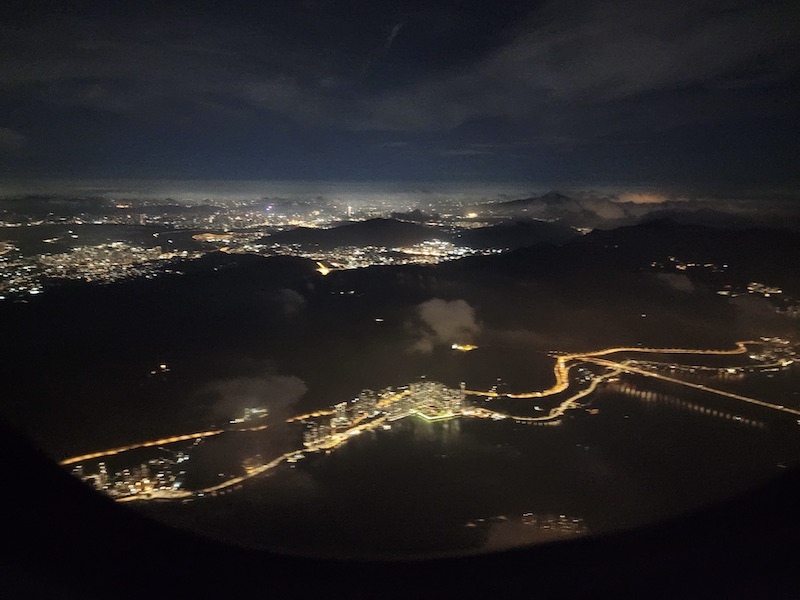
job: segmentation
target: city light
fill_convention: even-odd
[[[687,369],[693,371],[709,367],[663,363],[626,359],[616,361],[601,357],[617,354],[747,355],[758,364],[748,367],[719,367],[714,371],[726,374],[732,369],[768,371],[787,367],[794,363],[795,349],[788,341],[778,338],[764,338],[757,340],[736,342],[735,348],[720,350],[711,349],[620,347],[581,353],[555,355],[554,373],[555,383],[550,388],[528,392],[502,393],[495,390],[469,390],[463,382],[457,390],[435,381],[422,380],[396,388],[387,387],[379,391],[365,389],[350,401],[339,402],[332,409],[315,411],[287,419],[287,423],[303,422],[302,449],[286,452],[268,462],[258,457],[243,461],[244,474],[230,477],[219,483],[199,490],[187,490],[166,466],[189,460],[182,452],[174,463],[158,462],[147,463],[163,466],[154,476],[146,465],[111,476],[101,461],[97,475],[86,474],[82,464],[74,468],[72,473],[85,480],[92,480],[97,489],[107,492],[119,501],[158,499],[182,499],[216,494],[232,488],[285,462],[293,464],[304,458],[306,452],[330,451],[367,431],[391,430],[391,422],[413,416],[431,422],[464,417],[502,421],[508,419],[521,424],[557,424],[568,411],[584,407],[582,401],[593,394],[601,384],[619,385],[620,373],[637,374],[780,412],[800,416],[798,410],[661,374],[659,370]],[[467,404],[467,396],[518,399],[553,397],[573,387],[579,388],[544,414],[535,416],[517,415]],[[63,466],[81,463],[134,450],[192,440],[196,444],[204,438],[221,434],[227,430],[212,430],[139,443],[61,460]],[[762,428],[762,422],[697,404],[674,399],[669,401],[693,411]],[[262,420],[269,412],[259,406],[244,409],[243,416],[229,421],[233,425]],[[266,430],[266,423],[253,426],[227,429],[231,434]],[[592,373],[580,365],[594,364],[604,369],[603,373]],[[648,392],[641,397],[650,400],[662,397]],[[622,391],[635,395],[640,393],[624,385]],[[570,377],[574,368],[583,373],[581,377]],[[761,349],[753,354],[753,346]]]
[[[454,343],[451,345],[451,349],[463,352],[468,352],[474,350],[478,348],[478,346],[470,344],[464,344]]]

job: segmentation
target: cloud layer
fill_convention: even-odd
[[[395,173],[439,173],[446,177],[487,172],[532,177],[562,173],[603,176],[615,162],[634,161],[642,173],[674,166],[677,153],[696,147],[700,137],[718,153],[743,152],[744,139],[773,153],[784,151],[798,125],[792,117],[800,68],[800,27],[792,0],[673,3],[642,0],[555,2],[484,2],[400,4],[383,0],[359,6],[336,2],[231,4],[224,10],[193,5],[88,14],[65,0],[60,11],[4,9],[0,19],[0,103],[8,108],[0,119],[0,130],[31,140],[32,156],[55,167],[141,163],[155,149],[176,171],[216,163],[218,169],[286,173],[324,167],[333,174],[375,169],[390,160]],[[658,150],[640,151],[658,142]]]

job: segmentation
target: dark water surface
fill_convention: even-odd
[[[329,454],[311,454],[293,465],[285,464],[225,496],[198,499],[188,503],[152,503],[136,507],[158,519],[234,543],[299,554],[361,557],[454,554],[511,547],[572,535],[546,525],[555,516],[578,524],[590,533],[602,533],[652,522],[718,501],[763,482],[800,459],[800,428],[794,419],[759,409],[748,424],[728,417],[704,415],[690,408],[706,398],[684,390],[677,404],[665,393],[648,401],[610,389],[597,395],[591,411],[573,411],[560,425],[546,426],[463,418],[431,423],[411,417],[394,423],[392,429],[361,435]],[[641,384],[636,377],[625,383]]]

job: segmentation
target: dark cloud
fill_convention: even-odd
[[[554,128],[568,117],[585,115],[587,108],[634,97],[699,85],[721,91],[752,86],[761,86],[794,78],[800,65],[800,27],[792,16],[792,3],[714,2],[698,2],[691,5],[659,2],[583,2],[575,3],[549,3],[529,16],[529,26],[504,46],[462,71],[423,84],[389,91],[369,103],[374,128],[451,128],[469,119],[492,115],[518,121],[532,121]],[[545,118],[536,114],[548,109]]]
[[[437,345],[449,345],[453,343],[472,343],[481,330],[481,326],[476,317],[474,308],[464,300],[460,299],[450,301],[434,298],[416,306],[416,320],[408,324],[415,338],[410,349],[415,352],[430,353]]]
[[[304,310],[307,304],[306,298],[293,289],[281,289],[276,294],[274,298],[281,312],[287,316],[293,316]]]
[[[491,150],[483,148],[468,147],[442,151],[442,155],[447,156],[481,156],[494,153]]]
[[[787,177],[797,160],[789,151],[800,127],[794,114],[800,58],[800,29],[791,0],[673,3],[642,1],[399,3],[380,0],[372,3],[336,2],[163,6],[90,11],[66,1],[53,8],[10,6],[0,12],[0,105],[6,118],[1,126],[29,141],[31,159],[5,167],[12,170],[116,170],[121,174],[158,169],[177,175],[217,172],[211,176],[310,176],[314,178],[412,178],[434,173],[447,180],[461,173],[494,173],[497,178],[609,178],[653,176],[695,178],[742,174],[741,165],[764,178]],[[405,143],[403,156],[384,141],[397,135]]]
[[[361,78],[365,77],[372,68],[374,64],[384,56],[389,50],[392,44],[399,33],[403,26],[403,23],[399,23],[393,26],[392,28],[383,44],[379,50],[365,62],[361,70]]]
[[[694,291],[695,287],[691,280],[685,274],[675,273],[660,273],[655,276],[660,282],[669,287],[680,292],[686,293],[690,293]]]
[[[492,59],[491,64],[508,75],[523,74],[522,80],[534,89],[540,89],[556,97],[592,103],[697,83],[723,88],[777,80],[791,76],[798,66],[797,55],[788,63],[784,60],[799,48],[791,3],[766,3],[746,1],[716,2],[705,0],[689,3],[631,1],[611,2],[550,3],[533,17],[533,30],[522,36]]]
[[[794,337],[797,332],[797,322],[788,316],[777,313],[773,305],[767,299],[748,295],[734,298],[730,301],[735,309],[736,320],[733,325],[741,334],[743,338],[756,339],[760,336]]]
[[[286,417],[290,409],[308,390],[306,384],[300,379],[294,376],[264,375],[265,376],[241,377],[212,382],[205,387],[204,392],[212,397],[213,406],[212,410],[215,416],[227,420],[241,416],[245,407],[266,407],[270,412],[271,422],[280,423],[282,418]]]
[[[28,142],[27,136],[8,128],[0,127],[0,151],[15,151],[24,147]]]
[[[580,334],[560,329],[554,332],[551,327],[542,332],[524,329],[514,330],[498,330],[485,332],[489,342],[507,346],[515,346],[529,349],[534,348],[542,352],[546,352],[555,348],[562,349],[569,349],[580,348],[585,342],[581,339]]]

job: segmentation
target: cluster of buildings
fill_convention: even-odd
[[[727,285],[717,292],[720,295],[734,297],[746,294],[750,294],[762,296],[766,298],[779,295],[784,292],[781,288],[757,282],[750,282],[744,288]]]
[[[67,252],[53,254],[47,253],[31,256],[24,256],[12,252],[14,246],[7,244],[0,248],[0,301],[11,295],[42,293],[47,281],[69,279],[89,281],[112,282],[135,277],[152,277],[162,272],[172,272],[169,267],[172,261],[179,259],[196,259],[207,253],[202,250],[163,251],[160,246],[150,247],[135,246],[121,241],[111,243],[76,247]],[[438,240],[430,240],[405,247],[395,248],[380,246],[344,246],[326,250],[304,248],[296,244],[264,244],[262,230],[246,230],[196,234],[193,239],[209,245],[207,251],[220,250],[229,253],[248,253],[270,256],[280,255],[295,256],[326,263],[326,270],[363,268],[377,265],[390,266],[414,264],[434,264],[476,255],[500,254],[500,249],[473,249]]]
[[[537,535],[536,540],[540,534],[550,534],[545,537],[568,537],[585,535],[590,532],[582,517],[573,517],[562,514],[539,514],[531,512],[527,512],[518,517],[509,517],[505,515],[500,515],[487,518],[479,518],[466,523],[464,527],[473,528],[490,526],[494,523],[518,523],[533,530]]]
[[[349,435],[358,433],[380,422],[397,420],[412,415],[416,415],[429,420],[445,419],[460,415],[464,406],[465,386],[462,382],[459,389],[450,388],[441,383],[429,381],[420,381],[394,389],[386,388],[378,392],[371,390],[364,390],[355,398],[350,401],[336,404],[333,408],[333,415],[327,422],[317,418],[304,420],[306,428],[303,434],[303,444],[307,448],[331,447]],[[385,423],[383,427],[390,427]]]
[[[334,405],[334,416],[327,422],[316,420],[308,421],[303,436],[303,442],[307,448],[323,442],[334,434],[343,432],[355,425],[380,414],[377,407],[378,403],[381,399],[388,398],[391,393],[388,388],[381,392],[365,389],[349,402],[341,402]]]
[[[533,513],[525,513],[522,517],[522,524],[528,526],[532,527],[544,532],[551,532],[558,535],[568,537],[573,536],[584,535],[588,533],[588,529],[583,519],[579,517],[570,517],[566,515],[557,515],[547,514],[541,515]]]
[[[774,310],[779,314],[795,319],[800,318],[800,299],[785,294],[782,288],[757,282],[749,282],[746,287],[736,287],[731,285],[727,285],[717,292],[720,295],[734,297],[749,294],[771,299]]]
[[[0,227],[34,227],[44,225],[121,225],[125,226],[138,225],[167,226],[174,229],[198,229],[203,228],[228,229],[257,227],[319,224],[341,216],[339,212],[324,215],[317,211],[315,216],[300,206],[290,210],[274,211],[271,206],[263,201],[253,201],[238,203],[227,202],[225,206],[206,204],[202,205],[173,203],[167,200],[161,202],[120,201],[101,208],[95,207],[92,211],[69,215],[50,214],[44,217],[5,212],[0,220]]]
[[[674,256],[668,256],[666,261],[661,262],[657,261],[651,262],[650,266],[655,269],[666,270],[686,271],[694,269],[701,269],[708,270],[712,272],[723,272],[729,268],[727,264],[717,265],[719,264],[708,262],[703,262],[685,261]]]
[[[154,458],[142,463],[138,467],[126,468],[114,473],[110,473],[105,462],[99,462],[97,473],[86,473],[83,465],[78,465],[72,469],[72,474],[83,481],[91,485],[97,490],[116,498],[134,496],[140,494],[168,496],[181,488],[186,471],[179,466],[189,460],[189,455],[183,452],[176,452],[173,458]]]
[[[750,359],[769,364],[774,363],[778,363],[784,366],[788,366],[798,358],[798,346],[788,340],[776,337],[768,338],[762,336],[761,341],[763,342],[757,350],[749,354]]]
[[[753,345],[748,357],[752,363],[730,366],[713,366],[697,364],[685,364],[660,362],[642,359],[629,360],[629,364],[634,364],[658,372],[666,372],[671,374],[680,373],[690,376],[695,375],[711,375],[727,379],[739,379],[750,373],[775,371],[789,367],[798,359],[798,347],[787,340],[775,337],[771,338],[763,337],[758,345]]]
[[[765,297],[769,297],[775,295],[782,294],[783,292],[781,288],[764,284],[757,282],[750,282],[747,286],[748,293],[753,294],[761,295]]]
[[[407,393],[394,402],[386,409],[387,419],[391,421],[415,414],[429,420],[440,419],[460,415],[463,409],[465,394],[465,384],[462,382],[459,389],[450,388],[441,383],[429,381],[421,381],[407,385]]]
[[[267,417],[269,413],[268,408],[258,407],[246,407],[243,411],[242,416],[229,421],[230,424],[238,424],[256,421]]]
[[[438,240],[431,240],[403,247],[365,246],[342,246],[328,250],[310,249],[296,244],[290,245],[275,244],[258,248],[253,246],[245,247],[242,251],[254,251],[258,253],[296,256],[326,263],[333,269],[355,269],[378,265],[389,266],[416,264],[436,264],[469,256],[496,254],[503,251],[499,249],[474,249]]]
[[[167,261],[177,257],[186,258],[189,253],[165,253],[160,246],[149,248],[134,246],[120,241],[92,246],[81,246],[64,253],[39,255],[38,259],[43,277],[70,279],[82,279],[86,281],[114,281],[144,274],[142,268],[157,261]]]
[[[499,249],[478,250],[441,240],[429,240],[401,247],[377,246],[343,246],[328,250],[291,244],[271,243],[263,237],[271,231],[297,226],[311,228],[326,226],[346,218],[350,220],[384,217],[394,206],[376,201],[355,209],[351,206],[275,200],[226,201],[221,204],[184,205],[168,199],[163,201],[122,200],[115,203],[92,205],[79,214],[59,215],[56,210],[43,217],[0,209],[0,231],[8,229],[48,227],[52,236],[53,226],[84,228],[118,226],[123,237],[129,234],[123,228],[147,226],[172,230],[199,230],[192,238],[203,247],[188,246],[181,251],[167,252],[158,247],[147,247],[127,241],[71,247],[69,251],[57,253],[24,254],[10,241],[0,239],[0,300],[42,293],[49,282],[67,279],[108,282],[137,277],[152,277],[161,272],[170,272],[172,259],[197,258],[211,251],[219,250],[231,253],[251,253],[266,256],[282,255],[295,256],[326,263],[329,269],[353,269],[379,265],[434,264],[475,255],[499,253]],[[457,214],[446,214],[435,223],[465,228],[481,225],[474,220],[475,214],[465,220]],[[45,242],[71,242],[79,237],[77,229],[56,238],[41,240]],[[11,234],[9,238],[18,239],[22,234]]]
[[[741,284],[735,285],[727,284],[718,289],[717,294],[722,296],[733,297],[742,296],[748,294],[775,299],[779,297],[782,301],[774,308],[777,313],[793,318],[800,318],[800,300],[787,297],[782,288],[759,282],[752,281],[745,285]],[[684,261],[673,256],[668,256],[666,261],[652,261],[649,267],[660,270],[673,270],[677,271],[704,270],[716,273],[725,272],[728,268],[727,264],[719,264],[707,262],[698,262]]]
[[[12,257],[4,256],[0,261],[0,300],[11,294],[27,294],[34,295],[42,292],[47,281],[69,279],[108,283],[134,277],[152,277],[159,272],[163,272],[172,260],[198,258],[202,253],[185,251],[179,252],[164,252],[160,246],[147,248],[118,241],[94,246],[81,246],[64,253],[45,253],[29,257]]]

